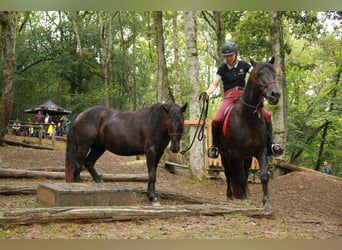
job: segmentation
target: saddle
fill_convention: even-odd
[[[229,106],[225,109],[224,114],[221,121],[220,126],[220,131],[222,131],[223,135],[226,135],[227,131],[227,126],[228,120],[230,116],[231,112],[233,109],[234,105],[230,105],[232,106]]]

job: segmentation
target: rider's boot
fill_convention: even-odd
[[[218,146],[218,140],[220,129],[219,127],[212,125],[212,145],[208,150],[208,157],[211,158],[218,158],[219,153]]]
[[[282,145],[273,142],[272,135],[272,123],[266,123],[267,130],[268,134],[268,155],[271,155],[278,156],[282,155],[284,150],[281,146]]]

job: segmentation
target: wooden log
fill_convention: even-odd
[[[0,195],[19,195],[36,194],[37,192],[37,187],[30,186],[32,187],[24,186],[17,186],[19,187],[8,186],[4,185],[6,186],[0,186]]]
[[[132,167],[146,167],[146,160],[134,160],[132,161],[120,161],[110,162],[110,164],[106,165],[105,168],[110,168],[114,167],[114,166],[119,168]],[[40,171],[59,172],[63,172],[65,171],[65,167],[63,166],[55,167],[36,167],[27,169],[27,170]],[[86,171],[85,167],[84,169],[83,167],[82,171]]]
[[[8,139],[4,139],[4,142],[9,145],[14,146],[19,146],[31,148],[37,149],[52,150],[53,150],[53,148],[44,146],[30,144],[22,142],[12,140]]]
[[[272,164],[278,167],[291,171],[301,171],[306,172],[323,176],[335,179],[339,181],[342,181],[342,178],[336,176],[330,175],[325,174],[315,170],[304,167],[297,166],[286,162],[280,159],[273,159]]]
[[[195,205],[185,205],[153,206],[124,206],[112,207],[61,207],[43,208],[21,209],[6,211],[0,211],[0,224],[13,225],[17,224],[26,225],[41,223],[69,222],[102,222],[119,221],[136,220],[162,218],[166,218],[184,216],[199,216],[203,215],[212,216],[232,214],[239,214],[252,217],[259,217],[272,218],[272,212],[265,212],[263,208],[250,207],[241,205],[225,204],[226,205],[218,204],[220,205],[213,204]]]
[[[165,161],[165,167],[170,167],[170,166],[182,168],[187,169],[189,169],[189,166],[183,165],[173,162],[169,161]]]
[[[59,172],[36,171],[29,170],[9,169],[8,169],[0,168],[0,178],[35,178],[58,179],[64,179],[66,174]],[[137,181],[135,182],[141,181],[143,182],[148,181],[148,175],[146,174],[103,174],[101,176],[104,181],[113,181],[120,182],[129,181],[127,182],[133,181]],[[93,178],[89,173],[81,173],[81,179],[90,180],[94,179]]]

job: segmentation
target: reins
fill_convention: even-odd
[[[202,141],[204,136],[204,128],[205,130],[207,116],[209,104],[208,100],[205,96],[207,95],[206,92],[202,92],[199,97],[199,101],[203,97],[202,107],[200,117],[197,124],[196,129],[194,136],[190,145],[187,149],[180,152],[181,154],[185,154],[186,152],[190,150],[194,143],[196,136],[197,135],[197,137],[198,141]],[[202,119],[203,121],[201,125],[201,123]],[[198,136],[197,134],[198,133]]]

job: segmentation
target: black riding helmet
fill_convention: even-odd
[[[227,42],[222,48],[222,56],[228,56],[234,54],[238,52],[238,48],[236,44],[233,42]]]

